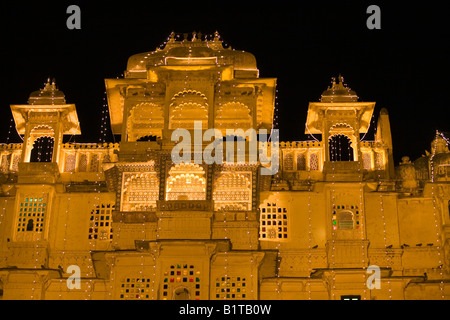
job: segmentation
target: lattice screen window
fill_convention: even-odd
[[[123,278],[120,284],[120,294],[119,298],[122,300],[146,300],[151,299],[150,279],[148,278]]]
[[[201,271],[193,265],[189,264],[175,264],[170,266],[168,270],[164,272],[164,276],[162,286],[162,300],[175,299],[177,298],[173,296],[175,294],[174,289],[179,287],[184,288],[188,295],[191,300],[199,300],[201,292]]]
[[[166,200],[206,200],[206,175],[204,170],[200,165],[188,163],[175,164],[171,169],[170,169],[166,184]]]
[[[19,211],[17,225],[17,232],[19,233],[34,232],[39,233],[43,232],[44,228],[44,223],[46,215],[46,204],[46,199],[43,197],[36,198],[32,197],[26,197],[19,205]]]
[[[7,173],[9,170],[10,161],[11,157],[11,154],[7,154],[9,155],[2,155],[1,161],[1,165],[0,168],[1,172]]]
[[[88,159],[86,154],[81,154],[79,158],[79,162],[78,169],[79,172],[85,172],[87,171]]]
[[[383,152],[376,152],[375,155],[375,164],[376,170],[384,170],[384,156]]]
[[[362,154],[363,166],[364,170],[371,170],[371,155],[368,153],[364,153]]]
[[[97,205],[95,209],[91,211],[90,217],[89,230],[89,239],[98,240],[110,241],[113,237],[112,220],[112,212],[115,208],[115,204],[100,204],[102,205]]]
[[[304,153],[298,153],[297,156],[297,169],[298,171],[302,171],[306,170],[306,158]]]
[[[332,211],[332,218],[333,230],[345,230],[360,229],[360,208],[356,205],[351,205],[339,204],[341,205],[334,204]]]
[[[292,153],[284,153],[284,157],[283,166],[285,171],[290,171],[294,170],[294,161]]]
[[[267,240],[282,240],[288,238],[288,212],[287,208],[279,206],[275,203],[267,203],[261,207],[260,222],[260,239]]]
[[[246,211],[251,210],[252,198],[251,173],[246,172],[223,172],[218,174],[214,184],[213,198],[214,202],[215,211]]]
[[[159,198],[159,181],[156,172],[148,172],[144,173],[124,173],[123,180],[124,182],[122,192],[122,211],[150,211],[156,207],[156,202]]]
[[[66,157],[65,162],[65,166],[64,171],[67,172],[75,172],[76,162],[76,155],[74,154],[67,154]]]
[[[319,170],[319,162],[317,153],[314,153],[310,154],[310,169],[311,171],[315,171]]]
[[[17,154],[13,156],[12,167],[13,168],[11,168],[13,172],[17,172],[18,170],[19,163],[21,158],[19,154],[18,156]]]
[[[99,159],[98,154],[92,154],[90,161],[90,166],[89,171],[92,172],[98,172],[99,170]]]
[[[216,278],[215,286],[215,299],[238,300],[242,300],[247,298],[247,285],[246,278],[242,277],[237,277],[224,276]]]

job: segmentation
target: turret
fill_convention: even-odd
[[[22,158],[21,162],[28,162],[32,161],[32,152],[35,147],[38,153],[42,153],[39,149],[43,147],[34,143],[44,138],[47,138],[49,158],[43,159],[38,157],[37,162],[58,162],[59,151],[62,141],[63,135],[68,135],[81,134],[75,104],[67,104],[65,98],[64,93],[57,89],[55,82],[48,80],[43,89],[35,91],[29,96],[28,104],[24,105],[11,105],[11,109],[15,122],[18,133],[24,136],[24,142],[22,152]]]
[[[395,174],[395,169],[393,155],[393,147],[391,130],[389,116],[388,112],[386,108],[382,108],[380,111],[378,120],[377,125],[376,137],[375,138],[376,142],[383,144],[387,152],[387,156],[385,160],[386,161],[385,165],[386,171],[388,175],[387,178],[390,179],[394,178]]]

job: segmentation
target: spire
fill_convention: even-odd
[[[176,32],[172,31],[169,36],[169,42],[175,42],[175,33]]]

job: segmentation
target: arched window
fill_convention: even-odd
[[[216,113],[215,124],[215,128],[221,130],[224,134],[227,129],[235,129],[239,128],[245,130],[252,128],[252,119],[249,107],[242,103],[238,102],[229,102],[219,107]]]
[[[286,171],[290,171],[294,170],[294,163],[293,154],[291,153],[285,153],[284,155],[284,159],[283,164],[285,172]]]
[[[304,153],[300,153],[298,154],[297,155],[297,169],[298,171],[302,171],[306,170],[306,160],[305,155]]]
[[[338,134],[332,136],[329,140],[329,155],[331,161],[354,161],[354,156],[353,149],[351,145],[351,141],[346,135]]]
[[[54,139],[51,137],[44,136],[36,139],[33,145],[33,149],[32,149],[30,158],[30,162],[51,162],[53,153]]]
[[[66,155],[65,166],[64,171],[67,172],[75,172],[76,160],[76,155],[74,154],[68,154]]]
[[[318,157],[317,153],[314,153],[310,154],[310,159],[309,163],[310,165],[310,169],[311,171],[315,171],[319,170],[319,164]]]
[[[78,171],[81,172],[85,172],[87,171],[88,159],[86,154],[81,154],[79,158]]]
[[[186,90],[176,94],[171,100],[171,103],[169,107],[169,129],[194,129],[194,121],[201,121],[203,129],[208,127],[208,105],[206,96],[198,91],[192,90]]]
[[[361,222],[361,209],[358,205],[352,204],[333,204],[332,213],[333,230],[345,230],[360,229],[361,225],[360,220]]]
[[[353,214],[351,211],[342,211],[338,213],[338,229],[343,230],[348,230],[353,229],[354,225]]]
[[[177,164],[172,167],[169,172],[169,176],[167,180],[166,189],[166,200],[206,200],[206,183],[205,172],[201,166],[195,164],[185,163],[180,164]]]
[[[131,109],[129,118],[128,119],[128,128],[127,126],[128,141],[148,141],[146,140],[140,140],[141,137],[151,136],[155,136],[162,137],[162,131],[164,127],[164,123],[163,108],[159,105],[153,103],[149,103],[141,103],[135,106]]]
[[[124,173],[124,186],[122,192],[122,211],[150,211],[156,207],[156,202],[159,198],[159,181],[156,172],[149,172],[140,174],[130,173]]]
[[[241,172],[243,173],[231,172],[222,172],[217,178],[214,184],[213,198],[214,202],[214,206],[216,211],[222,210],[227,211],[244,211],[251,210],[252,189],[251,186],[251,173]]]

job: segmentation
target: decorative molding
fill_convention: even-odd
[[[157,203],[157,211],[213,211],[213,200],[182,200],[172,201],[158,200]]]

